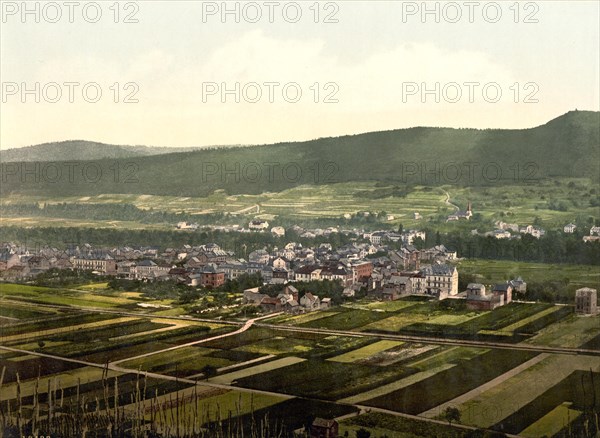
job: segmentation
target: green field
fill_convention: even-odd
[[[263,390],[280,392],[293,395],[331,400],[336,400],[358,394],[398,379],[410,373],[409,371],[400,367],[375,367],[351,363],[340,363],[331,361],[309,360],[253,376],[245,377],[237,380],[238,386]]]
[[[0,283],[0,299],[6,299],[24,301],[33,303],[85,307],[113,308],[133,303],[136,301],[134,300],[117,296],[109,296],[73,290],[49,288],[45,287],[16,284]]]
[[[463,421],[468,424],[480,427],[490,427],[517,411],[519,407],[531,403],[545,392],[577,370],[585,370],[590,368],[597,370],[600,366],[600,358],[590,356],[586,357],[559,355],[541,355],[536,359],[541,359],[534,365],[462,404],[456,406],[463,412]],[[565,394],[566,401],[570,396]]]
[[[0,308],[0,317],[8,319],[12,319],[21,320],[32,319],[51,315],[57,313],[51,310],[37,309],[32,309],[31,306],[24,304],[1,302],[2,306]]]
[[[449,363],[454,364],[459,364],[461,361],[468,360],[474,357],[489,351],[488,349],[468,347],[443,347],[441,351],[434,354],[418,360],[410,362],[408,366],[422,371],[426,371]]]
[[[262,419],[268,413],[300,428],[312,409],[320,409],[319,415],[353,412],[353,404],[427,416],[448,403],[457,403],[464,424],[498,429],[504,427],[518,433],[529,428],[529,436],[560,431],[567,420],[575,423],[582,408],[576,402],[568,411],[559,406],[569,398],[558,393],[555,385],[571,385],[591,368],[600,371],[600,359],[594,356],[538,353],[515,350],[443,345],[303,332],[302,327],[356,330],[368,335],[367,330],[425,335],[450,333],[458,338],[476,336],[486,331],[516,333],[525,330],[526,334],[510,341],[536,344],[573,346],[592,345],[600,334],[600,318],[574,316],[571,307],[537,303],[515,303],[487,312],[472,312],[458,302],[443,303],[409,298],[391,302],[374,302],[366,299],[325,311],[290,317],[285,314],[267,321],[271,324],[295,325],[297,333],[272,327],[255,326],[241,333],[175,349],[170,348],[235,331],[238,326],[189,320],[164,319],[151,315],[120,316],[75,308],[44,313],[29,322],[9,321],[1,330],[0,344],[26,350],[22,352],[0,351],[0,369],[6,367],[1,400],[8,401],[13,411],[17,409],[17,370],[21,383],[20,392],[25,403],[32,407],[35,388],[55,385],[69,403],[79,395],[85,397],[93,411],[96,397],[102,407],[106,390],[102,364],[114,363],[129,373],[108,372],[108,382],[119,376],[120,404],[136,412],[135,393],[142,388],[140,380],[148,383],[146,408],[158,402],[163,427],[173,427],[175,417],[213,424],[220,419],[251,421],[252,411]],[[2,299],[8,309],[35,309],[31,303],[63,300],[110,305],[117,309],[125,302],[137,302],[139,293],[107,294],[105,283],[96,283],[74,290],[3,284]],[[371,413],[342,421],[341,431],[354,432],[364,426],[376,434],[401,437],[464,436],[460,429],[402,418],[394,420]],[[98,368],[37,355],[38,352],[100,364]],[[202,373],[207,364],[217,369],[217,374],[207,379]],[[143,378],[146,371],[166,376],[167,380]],[[197,380],[197,389],[172,377]],[[505,375],[524,363],[528,367],[512,375]],[[146,410],[144,418],[151,421],[153,414]],[[559,313],[561,317],[538,324]],[[234,385],[234,391],[220,385]],[[15,294],[22,296],[14,305]],[[41,386],[36,383],[39,373]]]
[[[514,332],[528,324],[529,324],[547,316],[549,316],[559,311],[561,307],[549,307],[549,308],[542,310],[539,312],[527,317],[520,320],[514,323],[501,328],[497,330],[480,330],[479,333],[488,334],[501,334],[512,335]]]
[[[297,315],[281,315],[268,320],[272,323],[281,323],[294,325],[298,325],[314,321],[323,318],[331,316],[337,312],[310,312],[305,314]]]
[[[372,412],[350,418],[343,421],[340,425],[340,436],[344,436],[345,432],[348,431],[351,437],[355,436],[356,431],[362,428],[372,432],[371,436],[375,437],[414,438],[429,438],[433,437],[456,438],[467,436],[467,431],[450,427],[446,424],[438,424],[381,413]]]
[[[154,354],[144,358],[124,362],[120,365],[133,369],[140,369],[143,371],[160,372],[164,374],[177,376],[180,377],[187,376],[201,372],[202,367],[209,365],[218,368],[230,365],[234,362],[221,358],[209,357],[209,354],[214,352],[214,349],[192,346],[162,353]]]
[[[381,340],[360,348],[329,359],[336,362],[340,362],[344,363],[349,362],[355,362],[363,360],[383,351],[402,345],[404,342]]]
[[[311,340],[293,339],[282,336],[276,336],[272,338],[259,341],[252,344],[243,346],[236,349],[236,350],[267,355],[272,354],[276,355],[289,353],[296,354],[304,352],[308,352],[312,350],[314,344]]]
[[[524,430],[520,432],[520,435],[526,438],[536,438],[542,436],[553,436],[580,416],[581,412],[570,408],[571,403],[565,402],[528,427]]]
[[[289,366],[304,361],[305,359],[292,356],[289,356],[274,360],[261,364],[248,367],[241,370],[228,373],[211,378],[208,380],[211,382],[227,384],[231,384],[238,379],[244,378],[250,376],[258,375],[262,373]]]
[[[568,278],[569,284],[568,288],[570,292],[582,287],[590,287],[600,289],[600,273],[597,266],[562,264],[553,264],[521,262],[506,260],[495,260],[465,259],[458,263],[457,268],[461,274],[474,274],[480,276],[480,281],[486,284],[501,283],[520,276],[528,283],[541,283],[547,281],[562,281]]]
[[[418,303],[416,301],[400,300],[394,301],[385,301],[371,302],[361,308],[365,308],[373,310],[381,310],[387,312],[395,312],[399,310],[403,310],[408,307],[410,307]]]
[[[348,397],[339,401],[347,403],[361,403],[371,399],[377,398],[402,389],[435,376],[439,372],[445,371],[461,364],[477,356],[488,352],[489,350],[479,348],[461,347],[440,347],[403,362],[403,366],[416,371],[415,373],[403,378],[356,395]]]
[[[526,341],[528,343],[552,346],[579,347],[591,340],[600,335],[600,317],[581,317],[572,315],[564,319],[541,330],[537,335]]]
[[[166,421],[161,425],[166,426],[172,426],[176,425],[175,417],[179,415],[179,421],[185,424],[193,421],[194,417],[199,417],[200,423],[206,423],[224,420],[231,416],[235,416],[248,414],[258,410],[266,408],[283,401],[285,398],[261,394],[250,394],[246,392],[237,391],[233,390],[217,395],[195,399],[183,404],[177,408],[171,408],[165,412]],[[150,414],[146,417],[150,420]]]
[[[328,316],[304,323],[298,325],[302,327],[309,327],[342,330],[356,329],[387,317],[386,312],[369,311],[343,308],[345,309],[341,312],[322,312],[330,316]]]

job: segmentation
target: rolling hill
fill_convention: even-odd
[[[0,161],[5,163],[14,162],[26,162],[69,161],[78,161],[108,159],[140,157],[180,152],[185,152],[204,149],[212,146],[202,147],[182,147],[178,148],[145,146],[113,145],[89,141],[79,140],[69,140],[71,141],[54,142],[19,148],[8,149],[0,151]]]
[[[181,196],[205,196],[220,188],[230,194],[275,192],[305,184],[323,184],[354,181],[376,181],[386,185],[421,185],[436,186],[444,184],[470,185],[531,184],[540,179],[552,177],[587,177],[598,181],[600,173],[600,112],[572,111],[535,128],[515,130],[497,129],[482,130],[421,127],[320,139],[310,141],[245,147],[214,148],[174,153],[118,156],[134,150],[110,149],[112,154],[79,162],[75,167],[60,160],[63,143],[34,146],[44,151],[43,157],[51,157],[52,163],[36,162],[35,175],[23,175],[24,163],[3,164],[1,196],[21,193],[48,196],[79,196],[109,193],[147,194]]]

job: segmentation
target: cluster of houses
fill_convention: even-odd
[[[589,231],[589,235],[583,236],[583,241],[585,242],[596,241],[600,240],[600,226],[592,226]],[[566,234],[571,234],[575,233],[578,227],[575,223],[567,223],[563,228],[563,232]]]
[[[521,235],[527,234],[539,239],[545,235],[546,231],[542,228],[531,225],[520,226],[514,223],[508,223],[501,221],[496,221],[495,223],[496,229],[495,230],[484,233],[484,235],[494,237],[497,239],[517,239],[521,237]],[[600,227],[596,226],[590,227],[589,235],[583,236],[583,242],[600,241]],[[563,226],[562,231],[566,234],[574,234],[578,228],[576,224],[570,223]],[[477,230],[473,230],[472,234],[479,234]]]
[[[396,299],[403,295],[413,293],[425,293],[442,298],[456,293],[458,285],[458,275],[456,269],[444,263],[456,258],[456,253],[441,245],[419,250],[411,244],[405,244],[399,249],[391,249],[383,244],[366,242],[352,243],[333,248],[331,244],[325,243],[309,247],[291,241],[281,248],[253,250],[243,259],[213,243],[196,246],[185,245],[181,248],[131,247],[96,248],[88,244],[72,246],[64,250],[48,247],[44,247],[33,250],[11,243],[0,244],[0,279],[12,281],[20,281],[29,279],[52,268],[92,271],[99,275],[108,275],[123,279],[150,281],[171,280],[194,287],[216,288],[245,274],[260,274],[265,284],[286,284],[296,281],[339,281],[344,288],[344,295],[351,298],[357,290],[364,289],[383,299]],[[398,235],[407,242],[414,236],[423,236],[418,232],[409,231]]]
[[[595,226],[590,228],[589,235],[585,236],[583,236],[583,241],[586,242],[600,241],[600,226]]]
[[[419,269],[411,269],[403,270],[399,265],[388,264],[375,271],[370,280],[367,290],[368,295],[384,301],[392,301],[408,295],[427,295],[440,300],[456,296],[458,292],[458,271],[453,265],[437,262],[431,265],[427,265]]]
[[[589,242],[600,241],[600,226],[592,226],[589,231],[589,235],[586,235],[582,237],[583,242]],[[563,229],[563,232],[567,234],[574,234],[577,229],[577,225],[572,223],[566,224]]]
[[[255,218],[248,223],[248,227],[242,227],[238,224],[226,225],[209,225],[203,226],[204,229],[223,232],[252,233],[269,233],[276,237],[286,237],[286,229],[281,226],[275,226],[271,227],[268,221],[261,219]],[[357,229],[341,229],[337,227],[317,228],[305,228],[297,225],[293,225],[288,229],[300,237],[310,239],[323,236],[324,237],[339,233],[348,236],[362,236],[365,230]],[[196,224],[188,224],[188,227],[180,225],[188,223],[179,223],[176,229],[193,230],[197,229]]]
[[[538,239],[546,234],[545,230],[539,227],[530,224],[523,226],[513,223],[508,223],[501,221],[496,221],[495,224],[496,228],[495,230],[484,233],[484,235],[494,237],[497,239],[519,239],[523,235],[530,235]],[[473,234],[478,234],[477,230],[473,230]]]
[[[292,314],[296,314],[331,308],[331,298],[322,298],[310,292],[306,292],[300,297],[297,289],[292,285],[287,284],[284,288],[276,297],[272,297],[259,291],[259,287],[248,289],[244,291],[242,302],[243,304],[260,306],[263,312],[267,313],[284,311]]]
[[[466,301],[468,309],[477,310],[493,310],[498,307],[508,304],[512,301],[512,297],[513,291],[522,293],[526,292],[526,284],[520,276],[517,279],[511,280],[504,283],[496,284],[489,288],[480,283],[472,283],[468,284],[466,294]]]
[[[401,233],[387,230],[380,230],[367,233],[363,233],[363,238],[368,239],[371,243],[376,245],[383,244],[386,242],[401,242],[405,245],[412,245],[416,239],[426,240],[426,234],[424,231],[414,230],[406,230]]]
[[[246,290],[243,297],[243,303],[259,306],[266,312],[284,311],[292,313],[306,312],[331,307],[331,300],[308,292],[300,296],[292,282],[337,281],[343,286],[343,296],[350,298],[361,290],[374,299],[392,301],[408,295],[424,295],[440,300],[449,298],[465,299],[468,307],[475,310],[491,310],[512,302],[513,292],[526,293],[527,284],[521,277],[490,286],[477,283],[470,283],[464,291],[459,291],[457,269],[451,262],[456,259],[456,253],[442,245],[420,250],[407,242],[422,235],[418,231],[409,231],[405,233],[376,234],[381,240],[372,240],[373,233],[363,235],[368,241],[360,243],[355,242],[335,248],[327,243],[306,247],[292,241],[280,248],[253,250],[243,259],[213,243],[196,246],[184,245],[180,248],[132,247],[96,248],[88,244],[60,250],[46,246],[33,250],[11,243],[0,244],[0,279],[11,281],[27,280],[52,268],[92,271],[100,275],[109,275],[124,279],[149,281],[172,280],[194,287],[216,288],[245,274],[260,274],[264,284],[282,284],[282,291],[276,298],[260,293],[258,288]],[[576,292],[576,310],[580,313],[597,314],[596,290],[584,288]],[[404,243],[399,249],[393,249],[383,243],[397,237]]]

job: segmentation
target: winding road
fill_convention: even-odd
[[[156,351],[149,352],[144,354],[120,360],[109,363],[109,365],[115,366],[121,363],[135,360],[158,354],[204,343],[236,335],[247,331],[256,321],[278,315],[282,314],[284,312],[280,312],[275,314],[263,316],[246,321],[240,329],[227,333],[208,338],[181,344],[171,347]]]
[[[446,194],[445,204],[452,206],[457,211],[461,210],[460,209],[458,206],[450,202],[450,194],[446,191],[444,189],[445,196]]]

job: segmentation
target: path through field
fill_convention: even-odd
[[[542,353],[526,362],[495,378],[474,389],[463,394],[458,397],[419,414],[421,416],[432,418],[439,415],[448,407],[455,407],[468,401],[491,388],[496,386],[547,358],[550,354]]]
[[[458,206],[450,202],[450,196],[449,192],[445,191],[444,192],[446,196],[445,203],[446,204],[452,206],[457,211],[461,210],[460,209]]]
[[[204,339],[198,340],[174,346],[164,349],[147,353],[140,355],[116,361],[110,363],[109,365],[115,366],[121,363],[135,360],[158,354],[204,343],[239,334],[247,330],[257,321],[263,319],[268,318],[282,314],[283,312],[260,317],[248,320],[242,327],[235,331]]]
[[[99,328],[115,324],[126,322],[134,321],[139,318],[130,316],[81,324],[77,325],[73,325],[51,329],[37,331],[7,336],[0,336],[0,341],[4,342],[19,341],[41,337],[46,337],[58,334],[74,332],[78,330],[90,328]]]

